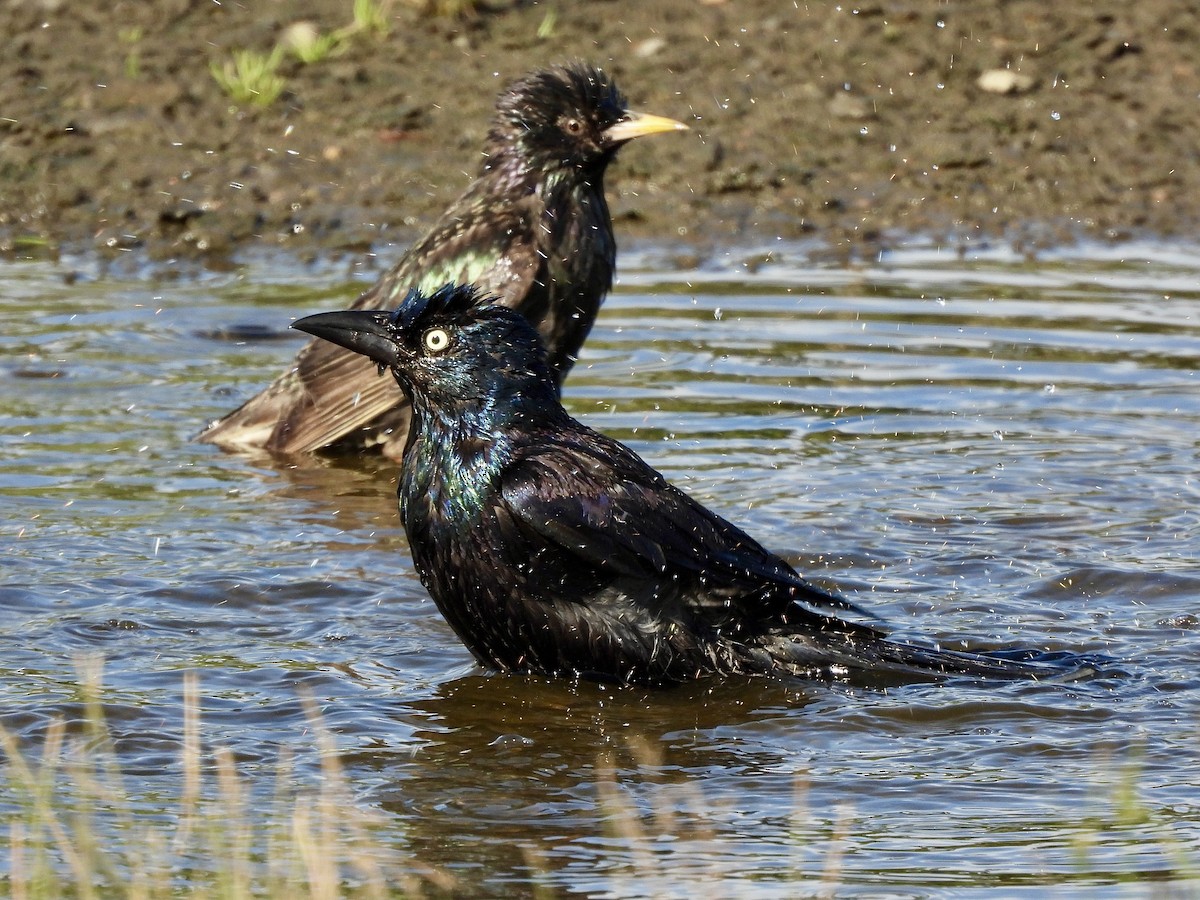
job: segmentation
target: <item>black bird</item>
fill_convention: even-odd
[[[412,291],[395,312],[354,310],[313,315],[292,326],[350,349],[392,373],[412,404],[413,420],[399,475],[399,508],[417,571],[446,619],[480,662],[502,670],[591,677],[622,682],[664,683],[713,674],[778,674],[831,678],[889,674],[907,679],[954,675],[1011,679],[1061,675],[1061,671],[1028,662],[890,641],[869,615],[847,600],[813,585],[744,532],[670,484],[629,448],[575,421],[563,408],[538,335],[521,316],[466,287],[447,286],[430,295]]]
[[[561,387],[612,283],[616,249],[603,183],[605,170],[623,143],[640,136],[686,128],[681,122],[631,111],[613,81],[600,69],[578,64],[537,70],[512,84],[498,99],[479,176],[401,260],[352,305],[360,309],[392,308],[414,287],[428,293],[449,282],[475,283],[504,305],[519,310],[535,325],[546,345],[554,381]],[[410,417],[400,394],[375,378],[367,362],[329,343],[312,341],[300,352],[294,364],[259,394],[203,431],[198,439],[233,450],[296,454],[333,446],[351,450],[378,445],[387,456],[400,456]]]

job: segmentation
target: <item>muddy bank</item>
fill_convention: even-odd
[[[643,140],[623,151],[608,186],[620,240],[675,244],[701,254],[730,243],[811,237],[815,245],[848,252],[920,233],[960,242],[999,239],[1038,244],[1081,236],[1189,235],[1200,215],[1200,64],[1200,28],[1186,4],[1165,0],[1076,8],[1039,2],[799,4],[752,0],[665,3],[491,4],[465,19],[438,16],[395,1],[387,9],[386,31],[352,28],[352,0],[244,3],[119,1],[109,9],[57,0],[18,0],[0,7],[7,51],[0,60],[0,241],[11,254],[52,253],[62,248],[149,260],[198,259],[218,265],[250,249],[283,248],[303,256],[379,249],[390,257],[457,194],[475,171],[493,99],[506,80],[544,63],[582,57],[613,70],[636,108],[687,120],[692,132]],[[287,53],[278,69],[280,96],[268,105],[233,101],[212,74],[245,48],[267,54],[298,22],[343,37],[328,54],[308,64]]]

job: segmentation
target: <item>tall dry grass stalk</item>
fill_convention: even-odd
[[[717,831],[712,822],[737,816],[728,803],[705,794],[702,783],[692,778],[674,778],[664,763],[661,749],[644,740],[630,739],[626,745],[634,763],[626,770],[639,773],[638,785],[617,777],[618,767],[611,752],[600,756],[597,767],[597,791],[607,833],[622,846],[626,866],[612,869],[612,890],[617,896],[677,893],[681,884],[688,884],[693,898],[724,898],[740,894],[727,869],[727,854],[740,852],[728,834]],[[794,809],[787,836],[797,847],[791,883],[804,896],[833,897],[842,884],[844,851],[854,813],[849,806],[840,807],[831,831],[808,815],[808,781],[800,776],[794,783]],[[826,849],[816,872],[804,851],[813,840]]]
[[[12,733],[0,727],[0,747],[4,755],[0,775],[14,804],[2,811],[7,821],[9,865],[0,875],[0,892],[18,900],[48,900],[123,897],[138,900],[177,898],[312,898],[318,900],[420,896],[426,887],[453,888],[452,880],[438,873],[414,875],[410,861],[380,840],[383,820],[354,802],[333,741],[311,701],[304,704],[319,761],[319,776],[302,781],[286,755],[278,764],[274,797],[265,806],[252,796],[249,778],[239,772],[235,756],[225,748],[203,752],[199,684],[195,674],[184,675],[184,710],[179,761],[179,793],[156,809],[137,796],[134,779],[125,774],[103,712],[100,664],[90,661],[79,668],[85,716],[77,728],[58,718],[49,724],[36,752],[23,747]]]

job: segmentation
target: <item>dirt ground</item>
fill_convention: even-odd
[[[512,77],[549,62],[584,59],[613,71],[635,108],[686,120],[692,131],[646,138],[626,148],[611,171],[609,190],[620,241],[650,241],[702,256],[725,246],[810,237],[814,245],[851,255],[917,235],[960,243],[1002,239],[1033,248],[1083,237],[1190,236],[1200,212],[1200,21],[1184,0],[1086,4],[917,0],[836,4],[798,0],[710,0],[487,3],[460,17],[386,0],[387,31],[350,29],[354,0],[130,0],[103,5],[54,0],[9,0],[0,9],[6,51],[0,57],[0,249],[16,255],[81,251],[166,266],[184,260],[219,266],[255,249],[285,248],[303,258],[380,249],[391,258],[463,188],[475,171],[495,95]],[[331,54],[306,64],[288,54],[278,69],[283,92],[268,106],[234,102],[212,74],[241,49],[268,53],[299,23],[310,23],[319,35],[347,29]]]

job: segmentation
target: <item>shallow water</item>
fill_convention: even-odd
[[[1049,887],[1059,896],[1098,896],[1178,880],[1194,891],[1200,856],[1200,528],[1200,251],[1146,244],[1075,249],[1031,260],[995,250],[962,255],[917,248],[854,267],[807,264],[799,251],[725,257],[700,270],[680,269],[666,252],[630,255],[566,393],[574,414],[627,442],[677,482],[825,584],[838,587],[906,632],[976,647],[1022,646],[1105,654],[1122,661],[1130,676],[1082,684],[924,685],[877,690],[756,680],[647,691],[489,675],[476,670],[417,582],[396,516],[390,464],[346,461],[291,467],[226,455],[189,437],[273,375],[301,342],[283,329],[293,316],[347,305],[366,278],[274,261],[181,283],[101,277],[64,263],[12,263],[0,270],[0,499],[3,509],[0,723],[36,757],[56,716],[81,729],[80,659],[104,657],[102,701],[131,809],[142,817],[171,816],[181,791],[185,672],[199,675],[203,745],[232,750],[252,805],[275,796],[281,757],[292,757],[296,780],[320,780],[309,696],[331,736],[355,808],[372,812],[391,873],[437,873],[424,889],[491,895],[579,892],[596,896],[777,896],[825,889],[876,896],[1003,895]],[[0,785],[0,808],[8,816],[23,802],[12,782]]]

